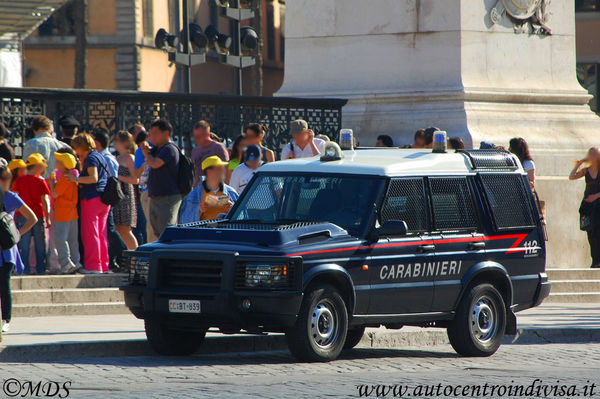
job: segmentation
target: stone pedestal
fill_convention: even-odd
[[[284,84],[277,95],[311,97],[338,97],[350,99],[342,114],[344,127],[353,128],[362,145],[374,145],[377,135],[388,134],[400,145],[411,143],[414,131],[420,127],[435,126],[447,131],[450,136],[460,136],[468,146],[478,146],[481,139],[507,146],[509,138],[521,136],[529,142],[537,166],[538,192],[548,202],[549,266],[587,266],[590,262],[586,237],[578,228],[578,209],[583,190],[582,182],[569,182],[567,178],[575,159],[583,157],[588,147],[600,144],[600,120],[588,107],[589,96],[577,81],[575,71],[575,21],[573,1],[555,0],[548,5],[550,35],[529,33],[527,24],[524,33],[515,32],[515,20],[504,14],[494,25],[490,19],[490,12],[498,4],[495,0],[294,0],[288,3],[286,14],[286,55]]]

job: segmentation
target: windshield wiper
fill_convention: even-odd
[[[306,222],[305,220],[301,220],[290,218],[282,218],[276,220],[276,223],[281,224],[290,224]]]
[[[269,223],[259,219],[240,219],[238,220],[230,220],[229,223]]]

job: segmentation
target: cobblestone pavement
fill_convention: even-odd
[[[590,390],[584,395],[584,384],[600,383],[600,344],[548,344],[544,345],[504,345],[492,358],[460,358],[446,345],[422,348],[398,349],[358,349],[346,353],[337,361],[325,364],[298,364],[287,351],[267,352],[248,354],[204,355],[185,358],[144,357],[90,358],[56,362],[25,364],[0,364],[0,371],[3,381],[12,376],[24,380],[72,381],[69,398],[240,398],[244,397],[263,398],[348,398],[359,397],[358,384],[405,384],[413,389],[419,384],[451,384],[530,385],[537,377],[543,381],[536,384],[577,384],[578,393],[540,392],[539,397],[589,397]],[[447,391],[448,395],[439,397],[458,397],[471,396]],[[420,397],[436,397],[436,395],[421,393]],[[394,397],[394,391],[390,390],[385,397]],[[505,397],[496,392],[492,395],[487,397]],[[411,397],[413,392],[407,392],[401,397]],[[396,398],[400,396],[396,385]],[[370,397],[375,397],[375,390]]]

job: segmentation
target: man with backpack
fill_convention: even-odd
[[[301,119],[291,121],[290,128],[290,135],[294,138],[292,142],[284,146],[281,153],[281,159],[284,160],[296,158],[304,158],[319,155],[323,150],[325,142],[319,138],[315,138],[315,134],[308,126],[307,122]]]
[[[182,196],[188,194],[193,184],[193,168],[189,166],[190,161],[171,140],[172,126],[167,120],[159,119],[152,123],[149,133],[149,140],[153,145],[152,149],[146,141],[140,144],[147,164],[150,169],[147,183],[149,198],[149,220],[156,237],[160,237],[165,228],[176,225],[179,210],[182,200]]]

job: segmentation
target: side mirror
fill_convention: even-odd
[[[404,236],[408,233],[408,229],[407,225],[405,221],[395,220],[387,220],[381,227],[377,228],[374,232],[377,239],[383,236]]]

